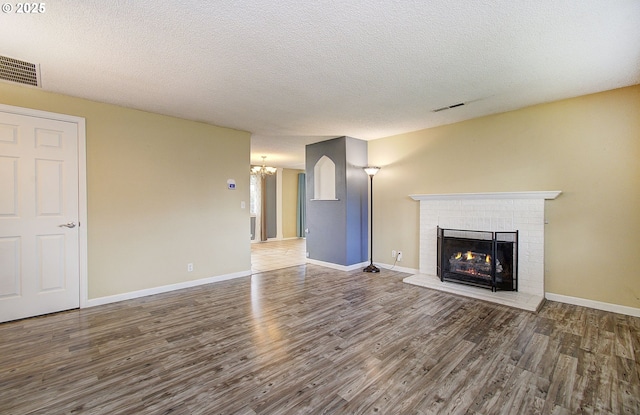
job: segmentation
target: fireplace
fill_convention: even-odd
[[[493,291],[518,291],[517,273],[518,253],[518,231],[504,231],[496,232],[472,230],[450,229],[441,228],[437,226],[437,274],[442,282],[449,281],[487,288]]]
[[[562,191],[529,191],[523,192],[423,194],[409,195],[412,199],[419,201],[420,221],[419,226],[420,248],[419,272],[404,279],[406,283],[510,306],[530,311],[537,311],[544,301],[545,292],[544,283],[545,219],[545,203],[558,197]],[[484,284],[477,286],[466,284],[443,282],[438,273],[438,267],[441,263],[441,257],[437,254],[438,242],[438,227],[448,229],[470,229],[501,233],[517,230],[517,242],[514,254],[514,285],[506,288],[496,287],[497,292],[492,291],[491,285]],[[468,233],[457,235],[463,237],[477,235]],[[505,262],[498,256],[501,266],[505,267]],[[466,248],[465,252],[479,250]]]

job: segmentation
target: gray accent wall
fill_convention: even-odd
[[[368,176],[362,168],[368,165],[368,147],[366,141],[350,138],[346,138],[346,145],[347,162],[346,171],[347,194],[346,192],[347,206],[347,263],[352,264],[364,262],[369,259],[368,251]]]
[[[367,164],[367,145],[365,141],[349,137],[340,137],[306,146],[306,226],[309,231],[306,236],[306,246],[310,259],[347,266],[368,261],[368,177],[363,169]],[[314,200],[314,166],[322,156],[327,156],[335,163],[336,195],[337,200]]]

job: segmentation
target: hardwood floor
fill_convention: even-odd
[[[308,265],[257,274],[249,277],[109,305],[0,324],[0,414],[292,414],[636,414],[640,413],[640,319],[550,301],[536,314],[401,283],[406,274],[382,270],[381,274],[349,273]]]

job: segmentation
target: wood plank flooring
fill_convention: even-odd
[[[419,414],[640,414],[640,319],[550,301],[536,314],[405,284],[401,281],[407,274],[384,270],[379,274],[349,273],[308,265],[257,274],[249,277],[114,304],[0,324],[0,414]]]

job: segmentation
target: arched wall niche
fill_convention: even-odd
[[[314,166],[314,200],[336,200],[336,165],[330,158],[325,155],[323,155]]]

